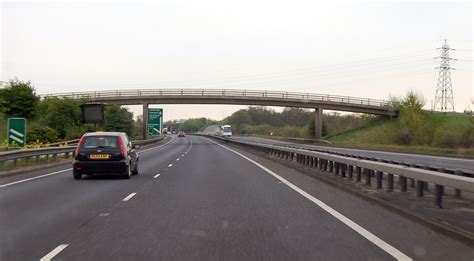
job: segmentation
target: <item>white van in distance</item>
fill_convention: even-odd
[[[224,137],[230,137],[232,136],[232,132],[231,125],[223,125],[222,128],[223,132],[222,133]]]

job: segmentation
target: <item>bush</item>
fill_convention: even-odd
[[[409,91],[405,98],[392,98],[392,103],[399,112],[398,143],[404,145],[421,145],[431,143],[426,134],[429,132],[429,127],[427,124],[427,118],[426,114],[422,109],[424,105],[424,100],[420,94],[418,94],[414,91]]]
[[[43,126],[36,124],[31,124],[27,131],[27,142],[28,144],[37,143],[53,143],[58,141],[58,139],[59,133],[53,129],[49,127]]]

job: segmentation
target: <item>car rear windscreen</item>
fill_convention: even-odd
[[[119,143],[117,137],[115,136],[86,136],[81,147],[82,148],[86,149],[105,148],[110,148],[110,149],[119,147]]]

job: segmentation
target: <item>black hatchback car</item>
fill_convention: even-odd
[[[139,148],[138,144],[133,146],[126,133],[121,132],[96,132],[92,133],[87,133],[82,136],[76,148],[76,154],[73,163],[73,173],[74,179],[81,179],[83,174],[91,175],[98,174],[118,174],[127,179],[133,174],[134,175],[138,174],[139,158],[135,150]]]

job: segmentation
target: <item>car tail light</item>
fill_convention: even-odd
[[[121,136],[118,136],[119,145],[120,149],[120,152],[121,156],[125,157],[125,153],[124,144],[122,139]]]
[[[80,139],[76,148],[76,155],[78,155],[80,151],[80,148],[82,145],[83,144],[85,135],[83,135]]]

